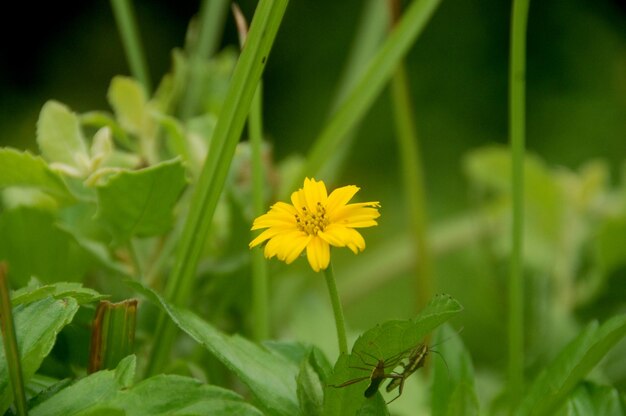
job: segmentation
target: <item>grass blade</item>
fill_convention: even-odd
[[[175,304],[182,304],[189,296],[192,290],[197,265],[229,168],[255,92],[269,53],[289,0],[261,0],[255,13],[247,40],[233,74],[226,99],[215,129],[208,155],[194,192],[188,216],[179,245],[174,267],[166,288],[166,298]],[[161,314],[155,337],[156,341],[148,368],[148,374],[158,373],[167,361],[176,331],[175,327]]]

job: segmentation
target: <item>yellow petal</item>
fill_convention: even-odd
[[[328,198],[326,189],[325,185],[323,181],[317,181],[313,179],[306,178],[305,180],[303,189],[308,209],[312,212],[316,212],[318,203],[325,207]]]
[[[340,207],[344,206],[359,190],[358,186],[351,185],[338,188],[332,191],[328,198],[326,205],[327,214],[331,215],[333,211]]]
[[[271,238],[272,238],[281,233],[285,233],[291,231],[295,229],[295,227],[272,227],[264,231],[258,236],[249,243],[249,247],[252,248],[258,245]]]
[[[309,235],[304,234],[294,239],[291,250],[286,256],[284,260],[287,264],[292,263],[301,253],[308,244],[313,237]]]
[[[333,212],[332,216],[329,217],[331,223],[340,223],[340,224],[353,226],[352,223],[356,223],[369,222],[381,216],[377,208],[380,205],[374,201],[369,203],[351,204],[341,207]],[[368,225],[360,225],[363,226],[369,226],[376,225],[376,223]]]
[[[330,248],[327,242],[317,236],[313,237],[307,246],[307,258],[312,268],[315,272],[319,272],[319,271],[327,268],[330,260]]]

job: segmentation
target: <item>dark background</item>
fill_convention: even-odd
[[[615,181],[626,151],[626,7],[618,0],[558,0],[531,2],[528,47],[528,147],[550,163],[575,168],[594,157],[609,160]],[[507,142],[507,72],[510,2],[491,0],[445,0],[407,58],[426,168],[431,207],[435,217],[456,211],[466,198],[460,160],[466,150],[488,143]],[[37,115],[47,99],[62,101],[78,112],[107,108],[106,91],[113,75],[129,73],[109,2],[68,1],[61,4],[20,2],[4,17],[0,73],[0,144],[33,150]],[[305,153],[328,116],[330,103],[353,37],[363,0],[293,0],[290,4],[266,70],[265,116],[266,129],[279,160],[294,152]],[[135,7],[154,85],[169,69],[172,48],[183,45],[187,24],[199,7],[199,2],[135,1]],[[352,172],[372,176],[397,179],[396,157],[388,94],[383,93],[364,121],[347,165]],[[234,26],[229,16],[222,45],[236,45]],[[252,16],[254,1],[240,2],[247,17]]]

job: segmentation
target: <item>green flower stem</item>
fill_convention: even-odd
[[[253,100],[249,117],[249,132],[251,149],[252,181],[252,194],[255,217],[261,216],[264,212],[264,203],[265,175],[263,167],[262,151],[263,137],[262,110],[262,83],[260,82]],[[254,318],[253,335],[257,341],[269,338],[268,273],[267,263],[261,250],[252,250],[252,309]]]
[[[420,152],[418,137],[413,119],[411,101],[409,93],[409,85],[404,65],[400,64],[397,69],[392,80],[392,93],[393,109],[399,149],[401,157],[401,169],[405,191],[408,201],[408,208],[411,232],[415,241],[416,260],[415,287],[416,291],[417,311],[422,310],[427,304],[431,298],[433,293],[432,254],[428,240],[427,223],[427,214],[424,189],[423,168]]]
[[[338,293],[335,279],[333,271],[332,264],[330,264],[324,272],[333,309],[333,310],[337,333],[338,343],[340,354],[348,354],[347,340],[345,326],[345,320],[341,303]]]
[[[230,0],[204,0],[200,9],[199,26],[199,30],[198,37],[190,56],[189,73],[189,78],[188,83],[183,100],[181,104],[180,113],[183,120],[187,119],[193,116],[201,96],[202,90],[199,86],[202,76],[202,67],[204,61],[214,55],[218,48]]]
[[[225,183],[231,162],[267,59],[287,6],[289,0],[261,0],[257,6],[245,47],[235,67],[224,104],[214,131],[210,149],[197,183],[194,188],[190,206],[179,244],[174,266],[165,289],[166,299],[177,305],[185,304],[192,293],[197,267],[216,207]],[[176,335],[176,327],[161,313],[154,337],[156,341],[147,368],[147,375],[159,374],[169,360],[170,351]]]
[[[0,322],[4,344],[5,355],[8,365],[9,375],[14,396],[16,408],[19,416],[28,415],[27,408],[23,376],[21,368],[21,363],[14,324],[7,277],[7,267],[5,262],[0,262]]]
[[[526,35],[529,0],[513,0],[510,39],[509,103],[509,131],[512,156],[512,249],[510,267],[510,278],[508,291],[509,307],[508,338],[509,338],[508,389],[511,407],[516,406],[519,402],[524,388],[523,365],[524,350],[523,293],[523,232],[524,174],[523,167],[525,148],[525,71]]]
[[[137,79],[148,93],[151,91],[151,81],[145,57],[141,43],[134,13],[130,0],[111,0],[111,4],[122,42],[133,77]]]

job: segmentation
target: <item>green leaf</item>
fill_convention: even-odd
[[[14,308],[13,312],[18,344],[22,365],[22,370],[25,382],[34,375],[44,359],[52,349],[57,335],[61,329],[70,323],[78,308],[77,302],[71,298],[58,300],[48,297],[27,305],[20,305]],[[9,382],[7,363],[4,348],[0,352],[0,414],[4,414],[12,400],[12,392]]]
[[[67,282],[60,282],[52,284],[40,286],[40,285],[24,287],[13,292],[11,300],[14,307],[18,305],[31,303],[49,296],[53,297],[56,299],[71,297],[75,299],[79,305],[94,302],[108,297],[108,295],[103,295],[92,289],[83,287],[81,283]]]
[[[311,352],[310,358],[302,360],[297,378],[297,392],[301,413],[310,416],[323,415],[323,391],[319,376],[308,361],[314,359]]]
[[[219,387],[206,385],[192,378],[175,375],[159,375],[143,381],[127,390],[120,391],[104,405],[110,408],[124,409],[126,416],[139,416],[148,415],[152,416],[169,415],[212,415],[216,416],[245,415],[262,416],[261,412],[251,405],[247,403],[236,393]]]
[[[29,412],[29,416],[65,416],[76,415],[91,407],[98,406],[102,403],[114,397],[119,390],[129,387],[134,376],[136,361],[135,356],[130,356],[123,359],[115,370],[103,370],[90,375],[80,380],[32,408]]]
[[[478,414],[478,401],[475,390],[474,381],[474,372],[471,358],[458,333],[445,324],[438,333],[435,342],[436,354],[431,353],[430,357],[434,362],[431,408],[432,416],[459,415],[465,415],[469,416]]]
[[[48,161],[60,163],[76,168],[80,172],[84,172],[88,165],[89,157],[87,147],[80,127],[79,118],[64,105],[55,101],[48,101],[42,108],[37,125],[37,143],[42,154]]]
[[[418,316],[411,320],[400,320],[388,321],[369,330],[360,336],[355,343],[351,355],[341,355],[335,365],[333,374],[330,378],[325,390],[325,415],[353,415],[367,401],[364,394],[370,383],[369,373],[361,368],[374,369],[377,360],[388,360],[392,357],[402,357],[408,354],[410,350],[420,344],[429,333],[461,311],[462,307],[456,300],[447,295],[436,295]],[[340,388],[334,387],[361,377],[367,377],[363,380]],[[384,369],[386,374],[394,370],[391,366]],[[398,360],[396,367],[400,364]]]
[[[546,367],[538,376],[532,384],[518,410],[516,415],[547,415],[551,414],[562,405],[567,396],[587,374],[604,356],[612,347],[626,335],[626,315],[620,315],[612,318],[599,327],[595,322],[590,324],[571,342],[567,345],[551,364]]]
[[[58,281],[78,280],[82,278],[92,261],[92,257],[76,242],[72,235],[58,228],[55,224],[55,218],[48,212],[26,207],[21,207],[17,209],[1,212],[0,217],[0,258],[6,259],[10,266],[12,283],[17,286],[25,286],[33,275],[46,283]]]
[[[170,227],[172,223],[172,211],[186,184],[185,171],[180,159],[173,159],[148,168],[136,171],[126,171],[111,175],[103,185],[97,187],[98,202],[99,204],[96,218],[104,224],[110,231],[116,242],[123,242],[134,236],[151,236],[165,233]]]
[[[142,86],[136,81],[130,77],[116,76],[111,82],[107,96],[110,104],[113,109],[120,124],[123,128],[134,134],[140,134],[143,128],[144,120],[146,113],[146,108],[147,100]]]
[[[0,150],[0,189],[15,186],[33,188],[41,190],[55,197],[62,202],[71,202],[75,200],[60,175],[51,170],[43,159],[28,152],[21,152],[14,149],[4,148]]]
[[[298,374],[298,369],[297,365],[280,355],[274,353],[237,335],[230,336],[223,333],[191,312],[171,305],[155,292],[135,281],[127,281],[128,284],[164,310],[178,327],[207,349],[219,360],[239,377],[242,382],[246,384],[264,411],[271,415],[300,415],[297,399],[296,386],[295,380]]]

